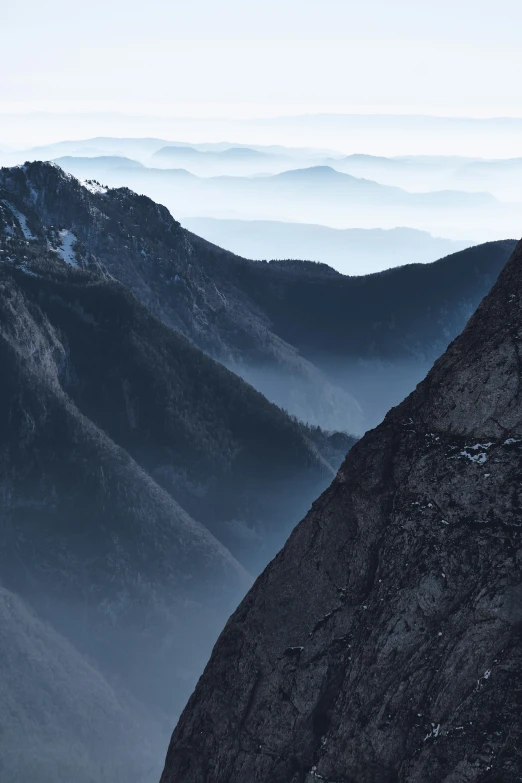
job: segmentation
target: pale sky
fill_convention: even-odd
[[[310,112],[380,111],[482,116],[522,116],[521,0],[257,0],[167,0],[15,0],[0,0],[0,43],[4,76],[0,81],[0,112],[51,111],[110,111],[177,116],[253,117]]]

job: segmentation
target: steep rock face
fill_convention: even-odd
[[[355,278],[335,274],[325,265],[299,262],[265,263],[248,261],[213,245],[182,229],[165,208],[124,188],[106,189],[94,183],[84,185],[52,164],[35,163],[0,171],[0,201],[12,202],[34,236],[60,250],[60,231],[77,238],[76,252],[83,263],[99,262],[162,321],[186,335],[197,346],[245,378],[270,399],[304,421],[357,434],[377,422],[390,405],[410,391],[432,363],[461,330],[483,296],[488,292],[515,245],[512,241],[489,243],[429,265],[412,265],[384,273]],[[385,398],[377,407],[358,377],[369,375],[365,362],[378,363],[376,381]],[[390,382],[397,374],[408,379],[397,390]],[[398,361],[412,365],[408,373],[394,369]]]
[[[330,488],[321,496],[229,621],[174,733],[161,783],[313,783],[318,780],[335,783],[516,783],[522,774],[522,755],[518,739],[522,734],[522,492],[522,411],[520,393],[522,322],[522,243],[460,337],[455,340],[421,385],[353,448]]]

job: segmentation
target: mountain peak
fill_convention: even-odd
[[[322,165],[290,170],[273,176],[277,177],[275,178],[286,179],[315,178],[324,180],[331,179],[344,179],[348,180],[356,178],[337,171],[330,166]]]

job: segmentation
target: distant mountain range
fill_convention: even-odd
[[[333,229],[319,225],[270,221],[222,220],[196,217],[182,219],[183,226],[213,243],[244,257],[260,260],[287,258],[314,260],[328,264],[345,274],[353,275],[370,273],[410,263],[424,263],[433,261],[467,247],[471,243],[436,238],[425,232],[404,228],[388,229]]]
[[[345,157],[335,157],[325,161],[335,169],[356,176],[370,178],[383,184],[396,185],[410,190],[419,191],[447,188],[453,188],[470,192],[487,191],[501,200],[518,202],[522,200],[522,187],[520,179],[522,168],[522,158],[492,160],[451,156],[409,156],[390,158],[355,154]]]
[[[165,204],[171,212],[181,218],[197,216],[206,217],[276,220],[290,222],[312,222],[342,228],[391,228],[405,226],[429,231],[435,235],[471,240],[485,236],[509,235],[518,222],[518,208],[513,205],[500,203],[489,194],[451,190],[416,193],[336,171],[332,166],[314,166],[287,170],[277,174],[256,177],[228,176],[197,177],[183,169],[140,168],[122,159],[115,162],[112,156],[86,158],[64,157],[55,161],[66,170],[80,178],[94,178],[112,187],[127,186]]]
[[[238,144],[226,142],[192,143],[154,138],[96,137],[90,139],[63,141],[18,151],[5,149],[0,149],[6,162],[13,164],[20,163],[27,159],[48,161],[62,156],[85,157],[110,156],[131,157],[147,165],[158,166],[177,167],[175,160],[177,155],[183,155],[185,167],[201,164],[203,175],[209,175],[212,161],[217,163],[221,161],[225,167],[242,158],[245,168],[241,169],[243,173],[256,173],[261,163],[272,166],[274,170],[282,170],[293,165],[304,165],[322,161],[326,158],[343,157],[341,153],[326,149],[286,147],[278,145]],[[248,168],[250,160],[254,165],[253,169]]]
[[[53,165],[35,165],[0,171],[0,360],[5,374],[0,390],[0,518],[3,526],[0,547],[0,610],[8,613],[13,640],[1,692],[27,736],[12,724],[0,736],[2,776],[24,783],[36,774],[38,752],[47,745],[38,779],[67,783],[74,763],[74,782],[130,780],[142,783],[146,773],[122,747],[122,733],[151,745],[161,740],[158,724],[182,706],[202,668],[222,624],[251,582],[251,577],[283,543],[293,523],[333,475],[354,439],[340,433],[330,435],[297,422],[161,321],[108,272],[94,251],[103,248],[126,265],[123,236],[146,265],[157,263],[144,254],[166,243],[156,258],[185,242],[184,233],[164,209],[125,190],[108,193],[93,185],[94,194]],[[45,710],[46,699],[56,699],[62,711],[54,730],[40,725],[33,711]],[[58,733],[63,724],[74,725],[79,744],[76,757],[62,751],[69,732]],[[30,702],[23,701],[30,685],[35,688]],[[36,664],[29,669],[26,658],[37,654]],[[67,682],[77,676],[80,682],[71,691]],[[89,757],[86,748],[96,749],[100,756]]]
[[[196,345],[243,376],[270,399],[305,421],[358,434],[371,426],[417,382],[462,326],[494,281],[513,246],[513,242],[494,243],[465,251],[433,265],[404,267],[368,277],[334,279],[324,266],[296,264],[260,264],[237,257],[183,230],[165,209],[124,189],[107,191],[91,183],[89,190],[51,164],[33,164],[4,173],[26,210],[36,211],[46,225],[63,225],[118,279],[169,326],[185,334]],[[367,385],[379,390],[379,400]],[[31,198],[33,191],[40,195],[36,202]]]
[[[34,779],[37,756],[47,747],[38,772],[45,783],[70,783],[71,771],[63,746],[70,725],[78,738],[74,783],[154,780],[154,750],[187,697],[229,612],[319,493],[330,482],[354,438],[302,424],[271,403],[252,385],[306,420],[359,434],[414,385],[429,361],[441,353],[494,282],[514,244],[508,241],[474,247],[430,265],[412,265],[365,277],[345,277],[324,264],[295,260],[261,263],[238,257],[184,230],[165,208],[125,188],[109,189],[93,181],[82,183],[53,164],[32,163],[0,172],[0,359],[4,372],[0,393],[0,520],[0,610],[12,639],[1,696],[13,709],[20,731],[11,723],[0,736],[2,774],[21,783]],[[55,732],[42,725],[37,716],[51,698],[61,709]],[[122,735],[147,747],[136,764],[133,753],[121,756]],[[100,752],[94,762],[86,748]],[[250,385],[222,365],[235,369]],[[75,709],[76,696],[86,708]]]
[[[519,155],[522,119],[518,117],[500,117],[486,118],[372,113],[360,114],[324,113],[244,119],[163,117],[114,112],[25,112],[20,114],[6,113],[1,114],[2,134],[4,144],[34,144],[34,139],[55,139],[59,131],[62,138],[83,138],[87,135],[140,138],[154,136],[164,140],[175,140],[187,142],[195,138],[229,140],[243,146],[279,144],[292,148],[297,137],[303,147],[320,149],[341,150],[345,155],[354,152],[389,156],[423,154],[495,157],[501,149],[504,156]]]
[[[222,150],[201,150],[190,146],[168,145],[160,149],[151,156],[149,165],[170,168],[183,168],[188,170],[192,173],[203,177],[236,174],[241,176],[265,173],[277,173],[299,165],[295,157],[285,154],[263,151],[245,147],[233,147]]]
[[[521,685],[522,639],[522,483],[522,409],[520,403],[522,315],[522,242],[465,328],[416,389],[354,446],[329,489],[316,502],[228,622],[172,736],[161,783],[252,783],[318,783],[518,783],[522,767],[522,746],[514,739],[522,735]]]
[[[469,147],[464,155],[426,154],[389,156],[355,153],[349,155],[318,148],[297,148],[274,145],[236,144],[226,142],[204,143],[172,142],[158,138],[134,138],[98,137],[90,139],[59,142],[20,151],[0,149],[4,163],[19,163],[29,159],[51,160],[60,157],[92,157],[107,156],[130,157],[150,167],[183,168],[199,176],[272,174],[291,169],[322,165],[330,166],[338,171],[390,185],[418,191],[452,189],[488,191],[503,201],[521,201],[522,197],[519,174],[522,158],[487,159],[479,156],[469,157]]]
[[[79,177],[99,179],[112,186],[129,186],[165,203],[178,218],[199,216],[232,219],[319,223],[338,228],[392,228],[403,226],[426,231],[437,236],[476,242],[517,233],[519,207],[514,204],[522,201],[522,187],[520,183],[520,159],[490,160],[460,155],[411,155],[388,157],[360,153],[347,155],[317,147],[299,148],[262,144],[170,142],[160,138],[121,138],[100,137],[77,141],[65,141],[20,152],[2,153],[3,162],[17,163],[27,159],[53,159]],[[368,180],[395,190],[382,189],[329,176],[328,185],[325,181],[326,170],[343,173],[358,180]],[[289,193],[284,188],[291,188],[292,178],[283,182],[273,178],[296,170],[310,171],[295,182],[295,189]],[[487,202],[487,192],[503,204]],[[373,209],[366,203],[370,193]],[[137,161],[145,167],[138,172]],[[199,179],[190,179],[184,171]]]

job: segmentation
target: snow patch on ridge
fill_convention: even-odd
[[[99,183],[95,180],[79,180],[83,187],[87,189],[90,193],[95,194],[103,194],[107,193],[108,189]]]
[[[59,230],[59,234],[61,241],[61,247],[54,249],[60,256],[64,262],[73,267],[78,267],[78,264],[75,251],[74,251],[73,246],[77,241],[77,239],[73,232],[67,229]]]
[[[36,238],[32,233],[28,227],[26,218],[16,207],[6,200],[5,199],[2,203],[9,209],[14,216],[18,222],[21,230],[26,240],[35,240]]]

